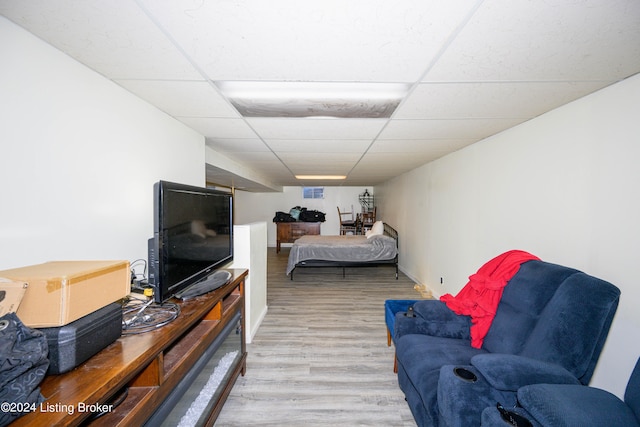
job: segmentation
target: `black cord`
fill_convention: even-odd
[[[138,275],[135,271],[135,267],[134,266],[139,263],[143,263],[143,268],[142,279],[145,280],[147,279],[147,260],[145,259],[136,259],[136,260],[130,263],[130,268],[133,276],[132,279],[138,279]]]
[[[130,335],[139,334],[155,330],[170,323],[177,318],[180,313],[180,307],[174,303],[156,304],[152,299],[144,300],[129,297],[123,305],[122,335]]]

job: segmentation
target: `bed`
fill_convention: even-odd
[[[342,267],[344,278],[346,267],[356,267],[384,265],[395,265],[395,276],[398,280],[398,234],[394,228],[385,223],[381,223],[382,233],[368,237],[363,235],[306,235],[301,237],[294,242],[289,255],[286,273],[293,281],[293,273],[296,268],[313,267]]]

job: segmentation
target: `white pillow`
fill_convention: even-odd
[[[372,228],[365,233],[366,237],[369,238],[376,235],[380,235],[384,234],[384,226],[382,221],[377,221],[373,224]]]

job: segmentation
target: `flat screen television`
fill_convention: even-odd
[[[179,292],[207,278],[219,268],[233,260],[233,198],[230,192],[192,186],[164,181],[160,181],[154,185],[154,237],[149,240],[149,283],[154,287],[154,300],[158,303],[164,302]]]

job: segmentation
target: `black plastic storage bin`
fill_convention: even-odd
[[[122,307],[120,303],[112,303],[92,313],[61,327],[45,328],[37,328],[47,336],[50,365],[46,374],[61,374],[73,369],[118,339],[122,332]]]

